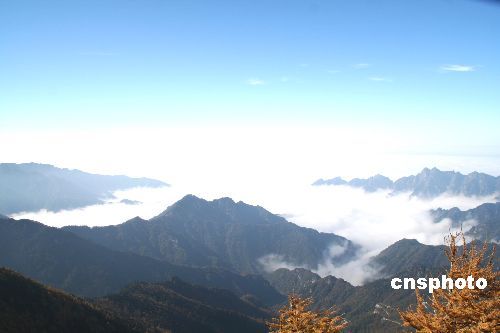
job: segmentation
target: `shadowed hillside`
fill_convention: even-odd
[[[267,332],[263,321],[270,318],[271,313],[237,297],[229,291],[218,289],[209,289],[188,284],[178,279],[174,279],[168,282],[158,283],[141,283],[132,285],[126,288],[119,293],[102,298],[95,301],[98,306],[122,318],[128,318],[132,326],[142,330],[155,328],[159,330],[169,329],[177,333],[204,332],[208,333],[225,332],[229,333],[233,332],[252,333]]]
[[[222,269],[210,268],[194,268],[170,264],[159,260],[130,253],[114,251],[102,246],[80,238],[72,233],[27,220],[0,219],[0,264],[18,271],[45,284],[59,288],[69,292],[84,296],[100,296],[118,291],[126,285],[136,281],[161,281],[176,276],[195,284],[228,289],[239,295],[251,294],[267,304],[274,304],[284,299],[262,277],[254,275],[245,276]]]
[[[81,299],[44,286],[8,269],[0,268],[0,333],[58,333],[63,332],[86,333],[90,332],[101,333],[125,333],[140,332],[130,328],[123,322]]]

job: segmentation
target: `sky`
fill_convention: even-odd
[[[0,155],[3,162],[41,162],[102,173],[154,177],[188,188],[198,186],[231,194],[224,185],[259,191],[277,181],[281,186],[291,181],[307,184],[320,177],[359,177],[382,173],[394,178],[434,166],[466,172],[476,170],[500,175],[500,93],[500,7],[493,2],[466,0],[379,1],[287,0],[223,1],[96,0],[74,1],[0,0]]]
[[[233,123],[324,124],[351,126],[360,124],[401,126],[450,125],[462,128],[482,125],[489,130],[498,119],[499,94],[500,8],[488,2],[468,0],[381,1],[285,0],[229,1],[92,0],[56,1],[1,0],[0,5],[0,87],[3,97],[0,103],[2,128],[31,128],[104,127],[128,125]]]

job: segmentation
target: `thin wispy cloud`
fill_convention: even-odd
[[[265,85],[267,83],[263,80],[258,78],[251,78],[246,81],[246,82],[248,85],[257,86],[261,85]]]
[[[340,70],[327,70],[327,73],[331,74],[335,74],[340,72]]]
[[[384,77],[374,76],[375,77],[371,77],[367,78],[371,81],[380,82],[392,82],[392,79]]]
[[[367,63],[358,63],[353,65],[353,67],[356,69],[363,69],[371,67],[371,64]]]
[[[79,53],[80,55],[89,56],[114,56],[118,54],[114,52],[104,51],[84,51]]]
[[[310,64],[308,63],[302,63],[300,64],[299,65],[299,66],[305,68],[310,66]]]
[[[476,70],[476,66],[467,65],[451,64],[447,64],[449,65],[444,65],[440,67],[441,72],[442,71],[449,72],[472,72]]]

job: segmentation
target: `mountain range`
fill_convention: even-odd
[[[325,309],[335,306],[349,322],[348,332],[399,332],[401,328],[398,323],[397,308],[405,308],[416,301],[412,290],[393,290],[390,286],[390,277],[421,276],[435,275],[445,270],[448,264],[444,254],[444,247],[424,245],[414,240],[405,239],[395,243],[371,259],[371,265],[384,268],[381,272],[387,277],[359,286],[353,286],[344,280],[331,276],[322,277],[305,269],[279,269],[265,275],[271,286],[261,283],[256,279],[252,289],[237,284],[239,280],[234,274],[221,283],[213,283],[217,278],[216,274],[209,276],[207,280],[192,279],[197,269],[192,269],[180,279],[166,276],[161,282],[133,282],[134,278],[129,279],[128,285],[107,295],[88,300],[68,295],[53,289],[47,289],[8,270],[0,270],[0,293],[10,297],[0,297],[0,305],[7,309],[8,320],[0,322],[7,327],[14,327],[25,321],[29,331],[40,331],[53,316],[62,316],[60,308],[76,308],[68,318],[67,314],[57,323],[63,328],[85,319],[84,325],[97,325],[102,318],[108,318],[107,324],[111,333],[115,326],[125,325],[130,332],[163,332],[168,331],[185,333],[194,332],[266,332],[263,322],[273,316],[273,310],[268,306],[282,304],[285,295],[292,293],[314,298],[314,309]],[[74,261],[70,270],[75,275],[79,275],[84,271],[78,268],[81,254],[73,252],[72,247],[80,247],[74,235],[69,243],[56,238],[49,239],[47,243],[56,245],[56,252],[43,247],[36,248],[46,259],[41,261],[39,265],[44,266],[51,262],[65,262],[64,256],[58,255],[62,250],[56,244],[61,243]],[[95,244],[100,253],[90,253],[88,270],[90,274],[83,276],[88,284],[99,276],[109,274],[117,269],[116,265],[106,260],[106,267],[95,268],[101,261],[98,256],[108,257],[108,250]],[[2,258],[16,256],[11,252],[6,252],[2,247]],[[23,226],[27,221],[1,220]],[[47,279],[55,271],[47,269],[43,275]],[[27,302],[35,306],[27,308],[20,305]],[[28,247],[33,244],[24,243],[17,250]],[[10,330],[4,328],[4,332],[23,332],[23,330]],[[43,311],[34,312],[40,302]],[[17,286],[5,280],[18,280]],[[3,229],[0,235],[12,236]],[[66,236],[71,233],[55,229]],[[123,269],[120,274],[126,275],[131,274]],[[269,296],[280,291],[280,297]],[[140,270],[147,270],[152,268],[141,266]],[[97,331],[87,328],[81,332]],[[254,288],[262,288],[260,294]],[[147,256],[140,261],[148,261]],[[128,265],[137,265],[136,261]]]
[[[75,170],[57,168],[51,165],[32,163],[19,164],[11,163],[0,163],[0,212],[8,215],[16,213],[38,211],[44,209],[51,211],[55,211],[78,208],[101,203],[106,199],[112,198],[112,192],[137,187],[160,187],[169,185],[157,180],[145,178],[132,178],[125,176],[110,176],[93,174]]]
[[[227,290],[201,287],[192,285],[176,278],[160,283],[135,283],[125,288],[118,293],[94,300],[95,305],[116,317],[125,319],[129,326],[140,331],[154,331],[163,332],[167,330],[178,333],[204,332],[208,333],[229,332],[256,333],[267,332],[264,322],[272,317],[272,311],[261,308],[244,298],[240,298]]]
[[[343,264],[355,258],[359,247],[344,237],[298,226],[260,207],[225,198],[209,201],[189,194],[149,221],[137,217],[118,225],[94,228],[75,226],[52,228],[31,220],[16,220],[0,214],[0,265],[9,268],[0,270],[0,332],[54,332],[61,331],[84,332],[215,332],[266,332],[265,323],[291,292],[314,298],[314,309],[326,309],[335,305],[350,323],[347,332],[399,332],[397,308],[405,308],[416,301],[412,290],[393,290],[390,286],[391,277],[440,275],[449,265],[442,246],[425,245],[410,239],[401,239],[370,259],[368,265],[378,272],[378,279],[360,286],[354,286],[342,279],[332,276],[321,277],[311,271],[327,258],[332,246],[341,246],[346,251],[332,259],[334,264]],[[399,185],[383,176],[346,182],[339,178],[331,180],[331,184],[361,187],[368,192],[383,188],[394,193],[413,191],[412,195],[430,197],[444,193],[471,195],[473,187],[477,193],[486,193],[491,178],[479,182],[475,176],[425,169],[419,175],[403,178]],[[469,235],[486,239],[498,239],[500,203],[483,205],[467,211],[438,209],[431,212],[436,222],[449,217],[455,226],[473,219],[476,225],[468,231]],[[267,270],[262,259],[270,255],[289,264],[307,268]],[[110,195],[102,184],[101,190]]]
[[[411,196],[426,198],[433,198],[443,194],[447,194],[469,196],[485,196],[500,193],[500,177],[495,177],[484,173],[474,172],[466,175],[453,171],[442,171],[436,168],[424,168],[421,172],[415,175],[400,178],[394,181],[382,175],[378,175],[365,179],[355,178],[349,181],[347,181],[339,177],[325,180],[321,178],[313,183],[314,186],[330,185],[335,186],[343,185],[357,188],[361,188],[368,192],[373,192],[379,190],[390,190],[392,194],[404,193],[409,192]]]
[[[314,268],[324,259],[330,246],[339,245],[346,249],[343,254],[335,259],[340,264],[350,259],[355,255],[357,247],[347,239],[330,233],[321,233],[315,230],[298,226],[258,206],[253,206],[227,198],[207,201],[189,194],[157,216],[149,220],[136,218],[116,226],[90,228],[83,226],[64,227],[63,230],[71,232],[78,236],[117,251],[126,251],[177,264],[196,266],[222,267],[242,273],[261,273],[264,269],[259,259],[270,254],[276,255],[285,261],[298,266]]]
[[[403,239],[391,245],[379,254],[371,258],[369,265],[379,268],[379,274],[383,277],[360,286],[353,286],[346,281],[332,276],[321,277],[311,271],[299,268],[292,270],[282,268],[275,271],[266,277],[275,288],[283,294],[295,293],[303,297],[310,297],[314,300],[313,308],[320,309],[327,309],[335,305],[339,313],[342,313],[349,322],[347,332],[367,333],[380,332],[401,332],[400,320],[396,309],[405,309],[409,306],[415,304],[416,299],[414,290],[395,290],[391,288],[390,282],[392,278],[439,276],[449,268],[449,262],[445,256],[445,246],[438,246],[424,245],[413,239]],[[498,270],[500,254],[496,253],[494,259]],[[488,251],[493,250],[491,244]]]
[[[333,308],[345,317],[349,324],[346,332],[366,333],[401,332],[402,330],[399,324],[393,322],[398,320],[394,313],[396,308],[405,308],[409,305],[415,303],[415,295],[413,291],[407,290],[393,290],[390,286],[390,279],[380,279],[361,286],[353,286],[344,280],[331,276],[321,277],[307,270],[298,268],[293,270],[282,268],[272,273],[268,278],[273,286],[284,294],[293,293],[305,298],[311,297],[314,302],[312,308],[318,310],[323,310]],[[379,309],[384,309],[384,313],[379,313]]]
[[[463,211],[456,207],[448,210],[439,208],[431,212],[436,223],[446,218],[451,219],[453,227],[460,228],[462,224],[468,221],[472,221],[472,227],[466,231],[466,235],[475,239],[499,242],[500,240],[500,202],[495,203],[486,203],[469,210]]]
[[[246,300],[240,298],[226,290],[191,285],[176,278],[160,283],[137,283],[129,285],[118,293],[91,300],[86,300],[40,284],[9,269],[0,268],[0,331],[4,333],[59,332],[133,333],[146,332],[156,333],[172,331],[178,333],[201,332],[213,333],[222,332],[232,332],[253,333],[266,332],[264,321],[271,317],[271,311],[259,307]]]
[[[0,219],[0,266],[5,266],[45,284],[82,296],[95,297],[117,292],[128,284],[137,281],[162,281],[176,276],[188,282],[209,287],[225,288],[240,296],[253,295],[265,304],[275,304],[283,299],[263,278],[257,275],[245,275],[218,268],[197,268],[175,265],[168,262],[128,252],[116,251],[84,239],[66,231],[46,226],[40,223],[28,220]]]

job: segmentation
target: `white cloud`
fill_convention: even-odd
[[[356,69],[363,69],[371,67],[371,64],[367,63],[358,63],[353,65],[353,67]]]
[[[449,65],[444,65],[439,68],[443,71],[452,72],[472,72],[476,70],[476,66],[465,65],[453,64],[447,64]]]
[[[377,251],[365,252],[367,251],[361,251],[357,258],[342,265],[335,265],[334,261],[327,257],[318,265],[318,269],[314,272],[323,277],[330,275],[343,279],[354,285],[361,285],[364,283],[381,277],[380,272],[380,267],[375,267],[370,261],[371,257],[377,254]]]
[[[147,219],[154,217],[164,210],[170,205],[183,197],[186,193],[174,187],[165,187],[161,188],[136,188],[124,191],[118,191],[113,194],[117,197],[104,203],[71,210],[63,210],[58,212],[54,212],[43,210],[36,212],[32,212],[15,214],[10,217],[17,219],[27,219],[34,220],[55,227],[62,227],[68,225],[78,225],[99,226],[114,225],[122,223],[137,216]],[[135,205],[130,205],[120,202],[123,199],[127,199],[141,202]]]
[[[90,56],[113,56],[118,55],[118,54],[114,52],[104,51],[86,51],[78,53],[81,55]]]
[[[376,76],[375,77],[371,77],[367,78],[371,81],[380,82],[392,82],[392,79],[384,77],[380,77]]]
[[[266,207],[272,211],[284,211],[290,213],[289,221],[325,232],[331,232],[345,237],[362,246],[356,259],[338,266],[334,258],[343,253],[343,248],[337,245],[331,247],[314,271],[321,276],[331,275],[342,278],[355,285],[380,277],[379,268],[368,265],[370,258],[388,246],[403,238],[416,239],[421,243],[433,245],[443,244],[444,237],[452,230],[450,219],[434,222],[429,210],[441,207],[447,209],[457,206],[464,211],[486,202],[494,202],[494,197],[470,198],[459,196],[444,195],[432,200],[424,200],[412,197],[407,193],[391,196],[387,190],[371,193],[345,186],[332,186],[316,187],[312,186],[308,189],[292,190],[275,200],[262,199],[268,203]],[[303,267],[305,265],[295,265],[278,256],[271,256],[260,262],[268,269]],[[468,230],[477,222],[470,220],[463,224],[463,231]]]
[[[277,254],[268,254],[258,259],[258,261],[264,270],[269,273],[281,268],[285,268],[291,270],[298,268],[303,268],[310,269],[305,265],[301,265],[290,263],[284,260],[284,256]]]
[[[371,281],[381,276],[379,273],[381,267],[376,267],[370,262],[370,258],[378,253],[372,252],[360,251],[357,257],[349,262],[338,265],[335,262],[335,258],[344,253],[347,247],[339,245],[333,245],[318,264],[316,268],[301,264],[296,264],[286,261],[283,255],[273,254],[266,255],[258,259],[258,261],[265,272],[272,272],[281,268],[292,270],[296,268],[302,268],[310,270],[322,277],[330,275],[343,279],[354,285],[361,285],[366,282]]]
[[[257,78],[251,78],[247,80],[247,84],[254,86],[261,85],[265,85],[266,83],[265,81]]]
[[[340,70],[327,70],[327,73],[332,74],[336,74],[340,72]]]
[[[443,243],[443,237],[450,231],[450,221],[445,220],[435,224],[428,210],[440,207],[445,208],[458,207],[462,209],[469,209],[477,206],[485,202],[494,202],[494,196],[482,198],[472,198],[444,195],[432,200],[424,200],[409,196],[407,193],[398,195],[391,195],[386,191],[380,191],[373,193],[367,193],[360,189],[355,189],[345,186],[327,186],[325,187],[314,187],[310,190],[302,193],[303,197],[294,199],[290,198],[290,207],[294,207],[291,213],[295,215],[290,220],[300,225],[317,229],[321,231],[336,233],[362,245],[367,251],[379,251],[391,244],[403,238],[413,238],[423,243],[436,245]],[[463,228],[472,227],[467,223]]]

